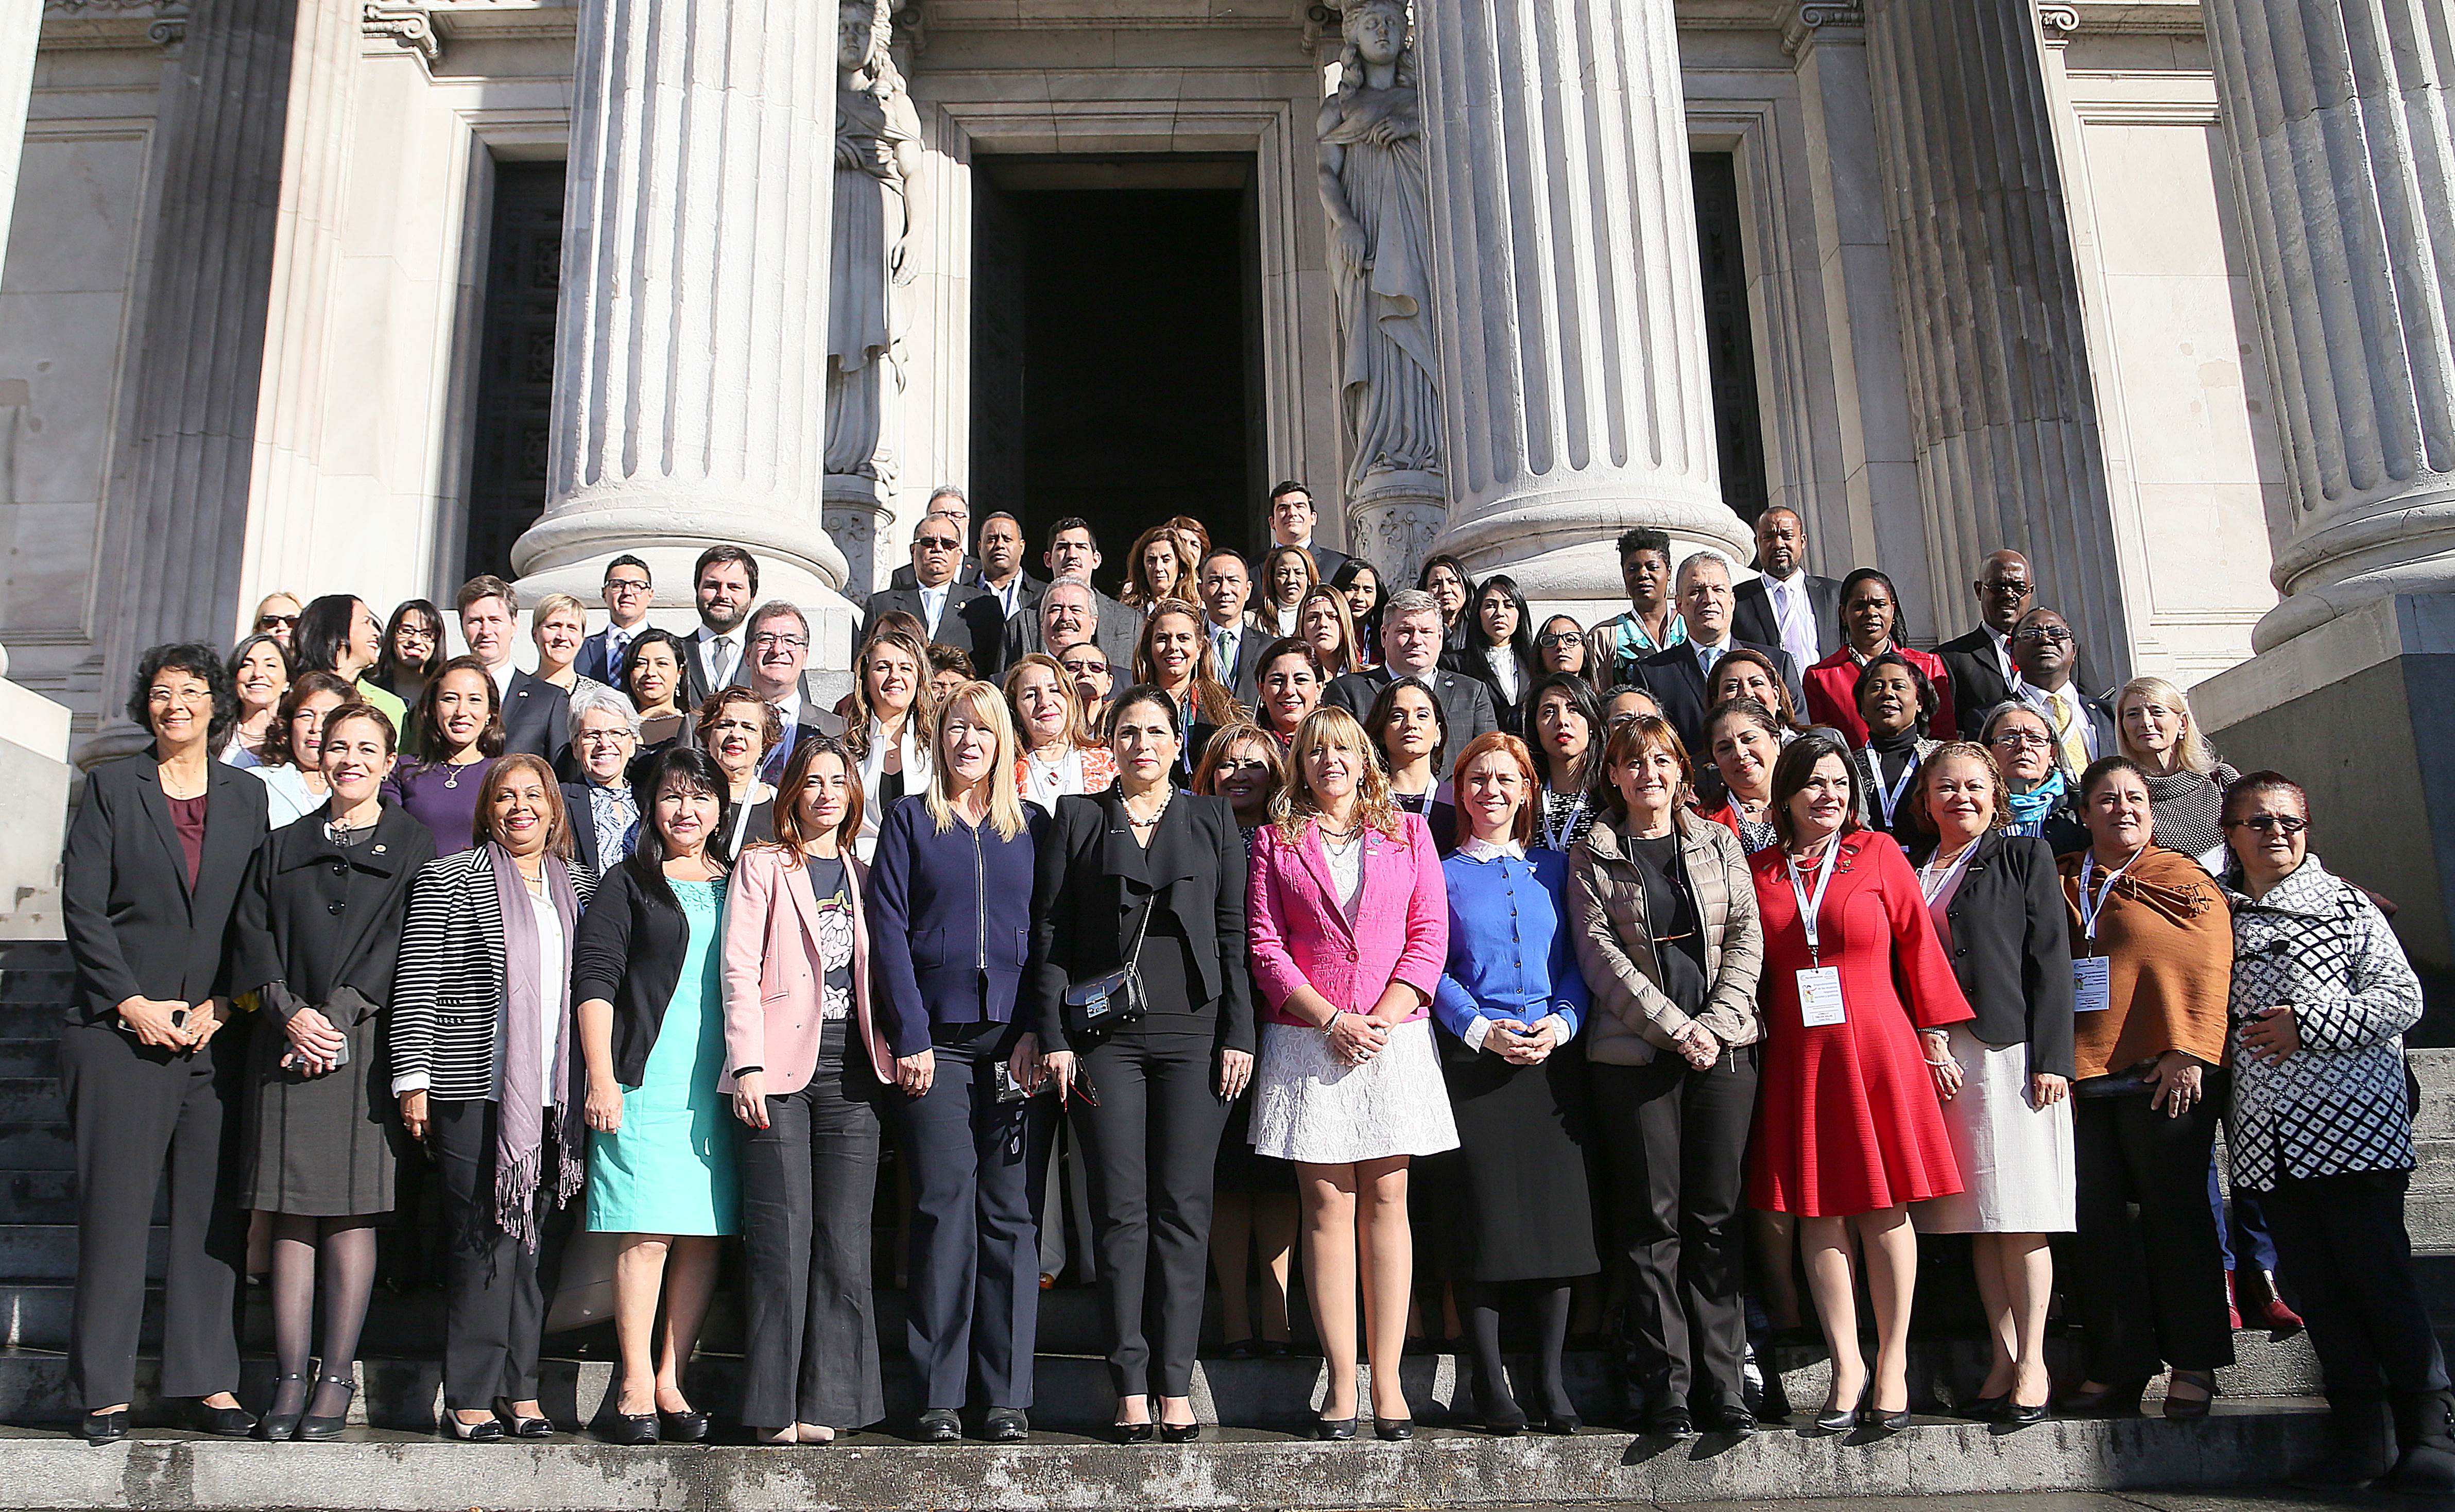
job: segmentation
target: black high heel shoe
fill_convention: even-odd
[[[2010,1401],[2009,1392],[1998,1395],[1981,1395],[1975,1398],[1963,1408],[1959,1416],[1976,1421],[1988,1422],[1999,1421],[2007,1409]]]
[[[1318,1418],[1314,1426],[1316,1439],[1325,1441],[1341,1441],[1353,1440],[1357,1429],[1357,1417],[1350,1416],[1343,1419]]]
[[[1819,1431],[1829,1434],[1844,1434],[1856,1424],[1867,1401],[1872,1392],[1872,1380],[1848,1406],[1827,1408],[1816,1415],[1813,1423]]]
[[[308,1394],[302,1389],[299,1408],[294,1411],[269,1410],[257,1422],[254,1432],[255,1439],[267,1441],[287,1441],[293,1439],[303,1417]],[[291,1382],[307,1382],[312,1379],[307,1373],[279,1373],[274,1379],[274,1403],[278,1402],[284,1385]]]
[[[1183,1424],[1171,1424],[1162,1423],[1159,1428],[1159,1439],[1163,1443],[1179,1444],[1194,1441],[1201,1437],[1203,1426],[1199,1421]]]
[[[1893,1412],[1885,1412],[1869,1404],[1862,1408],[1859,1415],[1859,1425],[1885,1435],[1897,1434],[1911,1425],[1912,1409],[1908,1407]]]
[[[542,1439],[552,1437],[556,1430],[553,1421],[546,1417],[525,1417],[517,1412],[510,1399],[497,1398],[493,1409],[504,1426],[507,1437],[521,1439]]]
[[[1373,1421],[1376,1439],[1386,1441],[1406,1441],[1412,1439],[1414,1432],[1414,1423],[1410,1416],[1394,1419],[1385,1419],[1375,1415]]]
[[[1121,1444],[1140,1444],[1153,1441],[1157,1428],[1152,1422],[1145,1421],[1137,1423],[1112,1423],[1111,1429],[1115,1441]]]
[[[355,1384],[354,1378],[335,1376],[319,1376],[316,1382],[318,1388],[328,1383],[343,1388],[344,1397],[340,1412],[333,1415],[305,1415],[298,1421],[295,1437],[305,1441],[324,1441],[335,1437],[346,1428],[350,1404],[355,1398]]]
[[[2002,1411],[1994,1421],[1999,1424],[2011,1426],[2028,1426],[2046,1421],[2051,1411],[2049,1403],[2023,1404],[2007,1400]]]

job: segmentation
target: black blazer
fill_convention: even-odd
[[[841,737],[846,731],[846,721],[829,710],[822,709],[804,694],[795,724],[787,727],[781,739],[769,751],[759,771],[759,779],[774,786],[781,783],[792,756],[805,741],[822,736]]]
[[[230,983],[235,992],[256,991],[278,981],[287,993],[265,995],[264,1007],[277,1018],[287,1018],[283,1004],[322,1007],[339,987],[353,988],[377,1010],[390,1004],[412,876],[434,856],[433,837],[425,824],[395,805],[383,805],[373,834],[347,847],[327,839],[321,809],[274,832],[248,865],[231,928]]]
[[[588,786],[584,781],[566,781],[559,784],[566,814],[566,822],[574,841],[577,866],[594,876],[603,870],[597,841]]]
[[[589,999],[604,999],[613,1005],[612,1048],[616,1078],[623,1086],[639,1086],[664,1015],[677,987],[689,942],[689,920],[679,905],[656,897],[641,886],[628,863],[616,866],[601,878],[579,922],[572,951],[572,1000],[575,1006]]]
[[[908,561],[893,569],[888,585],[889,589],[915,589],[919,587],[916,572]],[[963,584],[977,584],[980,579],[981,565],[976,555],[967,552],[964,555],[955,582]]]
[[[1712,765],[1702,743],[1709,708],[1707,684],[1693,643],[1683,643],[1639,658],[1631,680],[1653,696],[1698,766]],[[1795,706],[1805,709],[1798,670],[1779,644],[1766,645],[1733,637],[1732,648],[1752,650],[1771,659],[1785,685],[1790,688]]]
[[[249,862],[269,833],[265,785],[249,772],[215,761],[208,762],[207,821],[196,882],[190,887],[182,848],[159,780],[157,756],[150,749],[93,768],[65,844],[61,912],[77,981],[63,1019],[71,1024],[112,1020],[120,1002],[133,996],[195,1004],[230,994],[225,938]]]
[[[1543,674],[1538,664],[1521,660],[1518,667],[1518,698],[1512,701],[1506,696],[1481,647],[1471,642],[1443,653],[1439,661],[1441,669],[1472,678],[1483,685],[1494,712],[1498,730],[1524,736],[1524,695]]]
[[[1045,1049],[1069,1049],[1062,1008],[1066,983],[1119,969],[1146,905],[1166,911],[1183,932],[1187,979],[1198,982],[1204,1002],[1216,1003],[1221,1048],[1250,1053],[1256,1042],[1246,955],[1247,853],[1228,800],[1177,791],[1146,847],[1135,843],[1118,788],[1098,795],[1063,797],[1037,852],[1031,942],[1025,981],[1031,1019]],[[1146,939],[1145,953],[1175,943],[1156,933]]]
[[[1731,628],[1735,639],[1763,645],[1782,645],[1778,621],[1761,575],[1739,585],[1735,590]],[[1841,638],[1838,616],[1839,582],[1828,577],[1806,575],[1805,584],[1812,612],[1819,660],[1839,649]]]
[[[1478,736],[1500,728],[1488,685],[1472,676],[1437,666],[1418,679],[1430,684],[1442,712],[1448,737],[1434,756],[1435,773],[1441,772]],[[1362,720],[1381,693],[1395,679],[1387,665],[1333,677],[1322,701],[1347,709]]]
[[[1958,984],[1976,1015],[1970,1030],[1991,1045],[2028,1044],[2031,1071],[2069,1078],[2074,1074],[2074,986],[2065,902],[2053,851],[2042,839],[1990,832],[1980,837],[1946,910],[1950,937],[1945,942]],[[1936,849],[1932,838],[1919,845],[1916,858],[1921,865]]]
[[[501,717],[505,733],[504,754],[526,753],[543,756],[558,764],[568,751],[568,692],[523,670],[515,672],[503,696]]]
[[[2013,697],[1988,633],[1982,626],[1937,647],[1936,654],[1944,664],[1951,686],[1958,727],[1963,739],[1978,739],[1987,712]]]
[[[1005,665],[1005,628],[999,599],[975,585],[958,581],[949,585],[946,602],[931,641],[965,651],[982,677],[993,676]],[[892,588],[871,595],[866,601],[857,645],[865,643],[878,616],[890,612],[908,613],[926,623],[921,589]]]

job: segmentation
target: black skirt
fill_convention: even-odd
[[[1516,1066],[1488,1053],[1471,1054],[1444,1029],[1438,1037],[1461,1147],[1414,1161],[1411,1207],[1427,1229],[1418,1246],[1449,1280],[1501,1281],[1581,1276],[1599,1270],[1589,1174],[1592,1141],[1587,1073],[1580,1045],[1572,1040],[1537,1066]]]

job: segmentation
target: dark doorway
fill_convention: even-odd
[[[1767,506],[1768,494],[1754,353],[1741,213],[1734,153],[1692,153],[1692,177],[1698,234],[1710,379],[1713,393],[1721,484],[1725,503],[1752,525]]]
[[[1203,520],[1223,543],[1244,545],[1261,491],[1255,236],[1250,158],[993,158],[975,161],[972,466],[974,514],[1005,508],[1021,517],[1035,566],[1051,522],[1074,514],[1091,521],[1104,554],[1103,588],[1117,590],[1131,542],[1143,531],[1179,513]]]
[[[542,512],[546,499],[565,167],[560,162],[498,162],[497,170],[481,326],[472,474],[462,575],[490,574],[510,577],[512,546]]]

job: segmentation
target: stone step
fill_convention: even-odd
[[[2415,1136],[2425,1139],[2455,1139],[2455,1047],[2407,1050],[2407,1057],[2421,1087],[2421,1102],[2415,1119]]]
[[[74,1169],[73,1141],[66,1125],[56,1119],[34,1122],[12,1122],[0,1119],[0,1171],[55,1170],[67,1172]]]
[[[39,1281],[63,1281],[76,1275],[77,1231],[73,1223],[20,1223],[0,1225],[0,1278]],[[163,1277],[168,1229],[157,1223],[149,1229],[146,1276],[151,1282]]]
[[[0,1126],[66,1126],[66,1110],[61,1084],[56,1075],[0,1077]]]
[[[0,1038],[0,1078],[34,1078],[56,1080],[58,1067],[56,1036],[42,1035],[28,1038]]]
[[[335,1512],[447,1505],[539,1512],[717,1507],[755,1512],[890,1507],[1128,1509],[1480,1506],[1603,1502],[1636,1504],[1775,1499],[2273,1485],[2322,1448],[2324,1418],[2313,1402],[2273,1403],[2250,1411],[2222,1401],[2206,1421],[2181,1424],[2160,1419],[2056,1422],[2017,1430],[1929,1419],[1896,1436],[1824,1437],[1802,1425],[1680,1444],[1604,1431],[1502,1439],[1430,1427],[1409,1443],[1314,1443],[1274,1433],[1232,1429],[1186,1446],[1095,1444],[1039,1431],[1026,1445],[922,1446],[873,1434],[795,1452],[722,1445],[617,1449],[568,1439],[474,1445],[360,1429],[323,1444],[261,1444],[148,1434],[100,1449],[53,1433],[0,1438],[0,1478],[11,1507],[213,1512],[312,1504]]]

